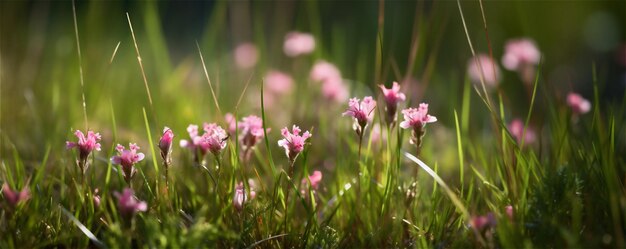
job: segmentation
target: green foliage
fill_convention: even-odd
[[[42,19],[19,18],[19,13],[30,13],[29,3],[0,1],[2,48],[0,143],[0,181],[13,189],[30,188],[31,198],[13,208],[5,198],[0,198],[0,248],[83,247],[122,248],[339,248],[352,247],[417,248],[624,247],[626,231],[626,152],[626,102],[622,96],[611,100],[611,84],[606,61],[586,61],[581,70],[589,71],[587,90],[593,89],[592,112],[575,117],[564,103],[568,89],[551,81],[547,74],[560,68],[559,62],[570,57],[551,41],[571,36],[579,25],[572,24],[553,36],[539,21],[550,27],[553,13],[534,14],[536,9],[550,9],[551,3],[499,5],[489,1],[481,3],[460,1],[468,30],[464,34],[456,2],[342,2],[309,0],[287,8],[271,2],[219,1],[211,3],[202,32],[193,38],[168,32],[167,3],[77,2],[77,21],[85,85],[81,88],[72,21],[69,3],[54,3],[47,7],[51,14],[49,32],[38,28]],[[505,39],[522,35],[534,36],[546,56],[530,85],[524,85],[514,73],[505,71],[501,85],[491,92],[473,86],[465,75],[465,64],[470,55],[466,39],[479,51],[490,51],[498,58]],[[238,142],[239,128],[229,139],[227,149],[219,156],[207,155],[199,166],[194,161],[192,152],[177,146],[180,139],[188,139],[187,124],[217,123],[226,128],[225,112],[233,113],[237,120],[249,115],[261,116],[268,131],[248,156]],[[379,96],[375,121],[367,127],[361,149],[350,118],[341,115],[347,105],[324,99],[318,83],[309,81],[309,69],[319,58],[337,64],[350,87],[350,97]],[[402,106],[414,106],[426,100],[439,121],[428,125],[420,155],[413,159],[415,146],[408,142],[411,132],[398,128],[384,122],[384,105],[377,84],[416,79],[402,88],[408,99]],[[138,199],[148,202],[148,210],[129,219],[120,216],[115,195],[126,187],[120,168],[110,162],[116,144],[138,143],[146,157],[131,184]],[[91,155],[84,184],[76,163],[77,152],[65,150],[65,140],[75,141],[72,131],[86,128],[102,133],[102,150]],[[292,177],[284,150],[276,145],[282,127],[296,124],[314,134],[295,162]],[[284,33],[296,28],[313,32],[318,46],[312,55],[290,59],[281,55]],[[259,48],[260,60],[254,70],[237,70],[232,60],[233,45],[243,41],[253,41]],[[291,93],[275,98],[269,93],[263,75],[274,67],[290,73],[296,83]],[[176,133],[172,161],[167,182],[157,143],[164,125]],[[506,126],[514,116],[523,118],[525,133],[534,128],[538,141],[518,143]],[[257,197],[248,199],[241,213],[233,206],[234,186],[240,182]],[[557,6],[579,16],[586,13],[585,7],[615,9],[616,2]],[[471,218],[492,212],[498,224],[481,232],[471,226]],[[309,188],[308,177],[315,170],[324,172],[319,189]],[[236,14],[243,10],[250,25],[234,26]],[[128,25],[125,10],[133,23],[137,50]],[[375,124],[380,126],[380,139],[370,134]],[[84,121],[82,95],[86,101],[87,125]],[[484,25],[488,24],[491,37],[483,38]],[[513,218],[507,217],[505,206],[513,207]],[[96,195],[102,200],[99,206],[93,202]],[[138,64],[139,51],[143,68]]]

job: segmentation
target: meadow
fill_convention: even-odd
[[[0,248],[622,248],[626,247],[626,128],[626,3],[618,1],[257,1],[0,1]]]

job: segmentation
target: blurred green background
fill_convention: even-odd
[[[241,92],[252,74],[252,82],[245,99],[258,92],[261,77],[270,68],[292,72],[298,84],[305,88],[307,68],[297,63],[309,65],[319,58],[338,64],[344,78],[351,80],[351,91],[374,92],[377,84],[403,79],[407,72],[423,87],[409,96],[426,100],[445,126],[453,127],[453,108],[459,108],[467,61],[471,55],[456,1],[384,1],[380,68],[376,64],[377,39],[381,1],[241,1],[77,1],[76,6],[88,114],[91,128],[109,135],[114,131],[129,139],[144,137],[142,107],[151,113],[125,13],[130,13],[158,117],[157,126],[169,125],[181,131],[190,123],[215,119],[216,113],[195,44],[199,43],[206,61],[209,74],[216,85],[222,110],[232,112]],[[78,61],[71,1],[0,1],[0,8],[0,105],[0,127],[3,138],[2,155],[14,144],[25,158],[40,158],[47,141],[61,141],[69,135],[70,128],[83,129]],[[626,38],[626,1],[482,1],[488,28],[488,43],[478,1],[461,1],[471,39],[477,52],[488,53],[490,41],[494,59],[500,60],[506,40],[525,36],[535,40],[543,54],[544,61],[540,83],[563,94],[573,89],[591,98],[592,64],[596,65],[601,96],[604,103],[623,99],[626,82],[626,65],[619,63],[626,55],[623,51]],[[315,34],[317,45],[314,54],[300,62],[287,57],[281,52],[284,35],[293,29]],[[260,48],[260,62],[254,70],[243,73],[233,67],[232,50],[238,43],[252,41]],[[504,76],[501,85],[508,103],[526,112],[526,98],[516,73],[503,70]],[[412,43],[417,46],[416,61],[412,68],[408,68]],[[315,104],[306,111],[318,114]],[[246,101],[243,110],[255,110]],[[113,116],[118,130],[113,130]]]

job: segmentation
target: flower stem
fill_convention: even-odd
[[[285,206],[284,221],[285,233],[287,233],[287,221],[289,205],[289,199],[290,191],[289,184],[292,179],[294,170],[295,162],[295,157],[294,160],[289,160],[290,167],[286,184],[287,184],[285,191]]]
[[[165,161],[164,159],[163,164],[163,165],[165,169],[165,176],[166,190],[166,194],[169,194],[169,187],[170,189],[169,182],[169,166],[170,166],[166,159]]]

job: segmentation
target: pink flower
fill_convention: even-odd
[[[2,193],[4,197],[4,198],[9,205],[10,206],[14,208],[15,207],[19,204],[23,202],[25,202],[30,199],[30,192],[28,187],[24,187],[21,191],[15,191],[11,189],[9,185],[5,182],[2,186]]]
[[[471,58],[468,62],[467,69],[468,76],[471,82],[480,86],[481,82],[481,77],[483,78],[486,88],[495,88],[498,84],[500,80],[500,76],[501,72],[496,62],[487,55],[483,54],[477,54],[476,57]]]
[[[263,123],[262,119],[253,115],[249,115],[251,116],[244,117],[239,124],[239,128],[240,140],[243,146],[247,149],[254,147],[264,136]]]
[[[147,203],[143,201],[139,201],[134,195],[133,190],[129,188],[125,188],[122,194],[115,192],[114,194],[118,200],[118,207],[119,211],[123,217],[127,219],[132,218],[133,215],[138,212],[143,212],[147,211]]]
[[[514,211],[512,206],[511,205],[507,205],[505,208],[505,212],[507,216],[510,220],[513,220],[514,216]]]
[[[394,121],[396,116],[397,106],[399,102],[404,101],[406,97],[405,97],[404,93],[400,92],[400,86],[397,82],[393,82],[392,88],[388,89],[383,85],[379,85],[383,93],[384,98],[386,103],[387,118],[387,122],[390,123]]]
[[[101,150],[101,145],[97,142],[101,139],[101,135],[92,131],[88,131],[86,137],[80,130],[76,130],[74,134],[78,138],[77,142],[66,141],[66,149],[78,148],[79,152],[79,156],[80,162],[85,163],[90,153],[94,150],[99,151]]]
[[[288,75],[282,72],[274,70],[270,70],[265,76],[265,81],[267,88],[268,92],[274,94],[284,94],[289,93],[292,89],[293,83],[293,79]]]
[[[534,130],[533,130],[529,127],[526,128],[525,135],[524,134],[524,123],[519,119],[515,119],[509,124],[508,128],[512,136],[521,144],[523,139],[525,144],[530,144],[535,142],[536,138]]]
[[[93,203],[95,208],[96,208],[100,207],[101,201],[101,196],[99,194],[99,190],[97,187],[94,191],[93,196]]]
[[[325,80],[322,86],[322,94],[326,99],[337,102],[344,102],[348,99],[349,91],[347,87],[343,82],[341,78],[331,79]]]
[[[567,97],[567,103],[575,114],[580,115],[580,114],[584,114],[590,111],[591,107],[591,105],[589,101],[585,99],[580,95],[576,93],[569,93]]]
[[[400,123],[400,127],[404,129],[412,128],[412,133],[410,143],[416,145],[418,150],[416,155],[419,155],[423,137],[424,137],[426,131],[425,128],[426,124],[436,122],[437,118],[428,114],[428,104],[422,102],[417,109],[413,108],[409,108],[402,111],[405,120]]]
[[[201,144],[204,140],[198,134],[198,126],[196,125],[191,124],[187,127],[187,131],[189,135],[190,139],[191,140],[184,140],[184,139],[180,141],[180,146],[184,148],[187,148],[193,151],[195,151],[201,153],[203,157],[206,152],[207,151],[201,151],[200,148],[202,147]]]
[[[536,65],[540,62],[541,54],[536,45],[534,41],[526,38],[522,38],[520,39],[513,39],[506,42],[505,49],[505,53],[502,58],[502,63],[505,68],[512,71],[519,71],[523,69],[523,67],[531,65]]]
[[[119,144],[115,147],[118,152],[118,156],[114,156],[110,159],[113,164],[121,165],[124,174],[125,180],[129,183],[135,173],[134,165],[139,162],[143,160],[145,156],[143,153],[136,153],[141,148],[134,143],[129,143],[129,150],[126,150],[125,147]]]
[[[247,201],[247,198],[244,185],[241,182],[235,186],[234,194],[233,199],[233,205],[235,209],[239,212],[243,211],[244,206],[246,201]]]
[[[428,114],[428,104],[424,103],[421,103],[418,109],[414,108],[409,108],[402,111],[405,120],[400,123],[400,127],[406,129],[412,128],[415,129],[420,129],[429,123],[433,123],[437,121],[437,118]]]
[[[247,42],[238,45],[234,51],[234,57],[235,63],[239,68],[243,69],[247,69],[251,68],[255,66],[258,60],[258,50],[256,46],[252,43]]]
[[[314,64],[314,65],[310,73],[310,76],[311,80],[318,82],[324,82],[330,79],[334,80],[335,79],[341,79],[342,77],[340,72],[338,68],[334,65],[328,62],[324,61],[319,61]]]
[[[475,216],[471,218],[470,223],[472,227],[479,231],[481,231],[484,229],[491,227],[496,227],[497,223],[496,219],[492,212],[487,214],[488,215],[482,216]]]
[[[299,127],[294,124],[292,128],[292,133],[290,133],[287,127],[286,127],[281,130],[281,134],[285,138],[278,141],[278,145],[284,148],[287,156],[292,163],[304,148],[305,143],[307,139],[311,137],[311,134],[307,131],[300,135],[299,135],[301,131]]]
[[[362,132],[368,122],[372,121],[374,116],[374,111],[376,106],[376,102],[371,96],[367,96],[359,103],[359,98],[351,98],[349,101],[349,108],[341,115],[346,116],[350,116],[354,118],[356,122],[360,127],[361,131]]]
[[[255,199],[256,195],[255,189],[256,187],[256,182],[252,179],[248,179],[248,183],[250,190],[250,199]]]
[[[307,33],[302,33],[293,31],[295,32],[289,32],[285,37],[284,45],[283,46],[283,50],[286,55],[290,57],[296,57],[300,55],[311,54],[315,48],[315,39],[311,34]]]
[[[204,123],[204,129],[205,133],[202,137],[201,146],[215,155],[218,156],[221,151],[226,148],[227,143],[228,135],[224,129],[214,123],[208,124]]]
[[[171,129],[167,127],[164,127],[163,134],[159,141],[159,147],[161,152],[161,156],[166,163],[168,166],[171,160],[170,154],[172,149],[172,143],[174,135]]]
[[[322,179],[323,174],[319,171],[314,171],[312,175],[308,176],[308,181],[307,179],[303,179],[302,182],[304,184],[308,184],[309,181],[311,185],[311,188],[316,189],[318,189],[319,185]]]
[[[222,150],[226,147],[226,143],[229,136],[224,129],[214,123],[208,124],[204,122],[203,127],[204,134],[200,135],[199,134],[197,125],[190,124],[187,129],[191,140],[180,140],[180,146],[188,149],[194,152],[194,162],[200,164],[206,153],[210,152],[216,156],[218,156]]]

